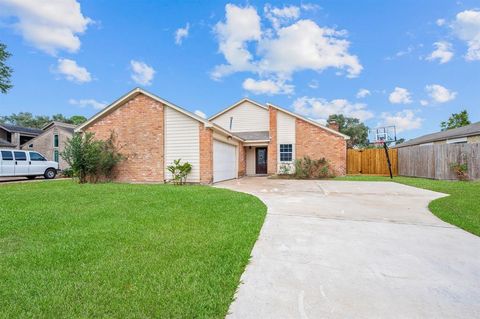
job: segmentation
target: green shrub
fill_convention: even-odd
[[[172,174],[172,182],[176,185],[182,185],[186,183],[187,175],[191,172],[192,168],[192,166],[189,162],[181,163],[181,159],[177,159],[173,161],[173,165],[171,165],[167,166],[167,170]]]
[[[320,178],[334,177],[334,175],[330,168],[330,164],[328,160],[324,158],[318,159],[319,160],[314,160],[307,156],[300,159],[295,160],[295,171],[294,176],[299,179]]]
[[[65,148],[61,155],[64,160],[70,165],[73,175],[78,177],[80,183],[90,182],[95,183],[101,179],[110,180],[113,178],[113,173],[115,166],[124,158],[118,151],[115,145],[115,134],[112,132],[109,138],[105,141],[94,139],[94,133],[87,132],[83,134],[76,133],[72,138],[67,140]]]
[[[61,175],[64,177],[70,178],[74,177],[74,173],[72,168],[68,167],[70,168],[63,169],[61,172]]]

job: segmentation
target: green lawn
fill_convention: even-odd
[[[71,181],[52,181],[4,185],[0,185],[0,318],[36,317],[41,318],[103,317],[118,318],[223,318],[227,312],[242,273],[248,261],[266,213],[266,206],[253,196],[204,186],[137,185],[115,184],[79,185]]]
[[[398,177],[394,177],[393,181],[399,183],[444,193],[451,195],[449,196],[432,201],[429,205],[431,212],[441,219],[447,222],[457,226],[480,237],[480,182],[443,181],[420,178]],[[390,177],[370,176],[349,176],[336,178],[340,180],[363,181],[390,181]]]

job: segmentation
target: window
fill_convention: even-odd
[[[59,145],[59,138],[58,134],[55,134],[54,137],[54,147],[58,147]]]
[[[33,148],[33,144],[29,144],[29,148]]]
[[[34,152],[30,152],[30,160],[33,161],[46,161],[46,160],[41,154]]]
[[[27,160],[26,153],[24,152],[18,151],[14,151],[15,160],[18,161],[25,161]]]
[[[58,150],[54,150],[54,161],[58,163],[59,161],[59,154]]]
[[[293,155],[292,154],[292,144],[280,144],[280,161],[283,162],[291,162],[292,160]]]
[[[1,151],[1,153],[3,160],[13,160],[13,155],[11,151]]]

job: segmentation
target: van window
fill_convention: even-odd
[[[20,161],[25,161],[27,160],[26,156],[26,152],[14,151],[15,160]]]
[[[34,152],[30,152],[30,160],[33,161],[46,161],[46,160],[41,154]]]
[[[3,160],[13,160],[13,155],[11,151],[1,151],[1,153]]]

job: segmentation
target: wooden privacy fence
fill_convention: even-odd
[[[466,144],[439,144],[420,146],[411,146],[398,149],[398,171],[399,175],[406,176],[422,177],[436,179],[452,180],[457,178],[455,174],[450,167],[452,163],[466,163],[468,167],[467,175],[471,179],[480,179],[480,143]]]
[[[389,170],[385,150],[383,149],[367,149],[363,150],[347,149],[347,174],[355,174],[378,175],[389,175]],[[394,176],[398,176],[398,153],[397,149],[389,149],[389,155],[392,168],[392,173]]]

